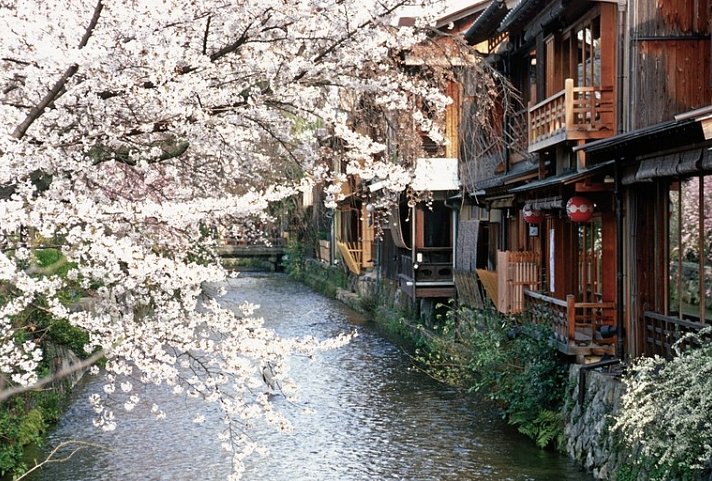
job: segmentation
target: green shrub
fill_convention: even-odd
[[[462,307],[448,311],[435,328],[436,335],[426,336],[427,342],[425,348],[420,351],[418,357],[425,367],[437,378],[451,384],[461,385],[482,393],[500,408],[504,417],[521,432],[535,440],[540,447],[552,445],[562,448],[564,420],[561,411],[566,391],[567,373],[568,366],[552,342],[552,328],[546,324],[521,323],[516,319],[505,317],[491,309],[475,310]]]
[[[48,428],[57,421],[61,413],[66,392],[43,390],[18,394],[0,404],[0,476],[18,476],[27,469],[23,461],[24,452],[29,445],[41,445]],[[52,357],[51,352],[58,346],[66,346],[80,356],[87,356],[83,346],[88,342],[87,332],[73,326],[66,319],[57,319],[50,313],[49,304],[45,296],[38,293],[31,304],[23,311],[13,316],[12,323],[16,329],[14,341],[20,343],[30,340],[38,341],[45,355],[37,370],[40,378],[49,376],[51,372],[49,361]],[[67,272],[75,266],[67,261],[60,250],[52,248],[39,248],[32,251],[36,262],[23,266],[33,276],[58,276],[66,278]],[[77,281],[68,281],[59,294],[60,302],[67,304],[73,302],[84,293]],[[11,283],[0,283],[0,306],[17,295]]]
[[[305,272],[304,264],[305,260],[304,245],[303,243],[297,240],[290,240],[287,245],[286,252],[284,259],[284,267],[287,274],[291,277],[297,280],[302,280]]]
[[[41,445],[47,430],[51,425],[57,422],[61,412],[63,397],[56,393],[48,392],[33,392],[16,396],[0,405],[0,477],[8,475],[16,476],[25,472],[27,468],[23,461],[24,449],[31,445]]]
[[[50,248],[40,249],[34,251],[34,254],[40,267],[48,267],[54,264],[59,261],[64,257],[58,249]]]
[[[8,409],[4,407],[0,407],[0,476],[3,476],[23,471],[22,458],[24,446],[19,443],[19,439],[20,423],[18,418]]]

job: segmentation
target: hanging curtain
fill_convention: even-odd
[[[391,227],[390,231],[395,245],[400,248],[411,249],[406,243],[403,236],[402,227],[398,204],[397,206],[392,207],[389,214],[389,223]]]
[[[461,220],[458,227],[455,266],[456,271],[471,272],[475,272],[477,260],[476,257],[480,220]]]

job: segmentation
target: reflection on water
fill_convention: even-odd
[[[501,421],[477,400],[438,384],[410,368],[408,357],[376,332],[358,314],[280,275],[250,275],[230,282],[228,298],[236,302],[247,300],[260,304],[268,326],[286,336],[314,335],[321,338],[358,328],[360,334],[349,346],[319,355],[315,359],[293,358],[290,373],[300,387],[300,402],[293,406],[280,397],[273,398],[276,405],[286,411],[295,428],[291,435],[259,430],[255,435],[271,448],[268,457],[249,457],[244,478],[249,481],[354,480],[454,480],[580,481],[591,480],[564,457],[540,450]],[[195,402],[177,398],[156,387],[151,389],[169,415],[167,421],[155,422],[149,408],[121,414],[123,421],[114,433],[99,432],[91,425],[91,411],[85,401],[87,395],[101,388],[101,379],[90,378],[81,387],[75,401],[49,439],[50,446],[69,439],[83,439],[104,447],[83,450],[67,462],[53,466],[30,478],[35,481],[162,480],[224,480],[230,470],[228,458],[221,452],[213,431],[217,423],[193,424],[192,417],[200,406]]]

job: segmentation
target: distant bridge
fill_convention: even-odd
[[[280,242],[273,245],[266,245],[262,244],[256,245],[252,245],[239,243],[226,242],[218,246],[218,254],[224,259],[260,259],[270,263],[273,265],[274,270],[278,270],[281,266],[283,257],[286,253],[286,247]]]

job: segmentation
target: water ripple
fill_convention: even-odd
[[[295,407],[276,397],[275,404],[284,409],[296,428],[289,436],[261,430],[258,435],[270,446],[271,454],[265,458],[249,458],[246,481],[316,480],[333,481],[405,480],[410,481],[574,481],[591,480],[564,457],[539,450],[497,418],[496,414],[485,404],[439,384],[410,368],[409,360],[398,347],[383,339],[361,316],[281,276],[252,276],[230,281],[228,299],[236,303],[247,300],[261,304],[267,325],[284,335],[328,337],[359,327],[360,335],[349,345],[310,360],[299,358],[292,360],[292,374],[300,387],[301,402]],[[159,481],[224,480],[230,469],[208,428],[190,422],[193,405],[154,388],[171,415],[169,420],[156,424],[147,408],[137,408],[115,433],[98,433],[90,423],[91,413],[84,400],[89,393],[100,388],[99,380],[89,380],[50,438],[50,445],[75,437],[109,446],[110,450],[86,450],[72,460],[30,478],[35,481],[155,480]]]

